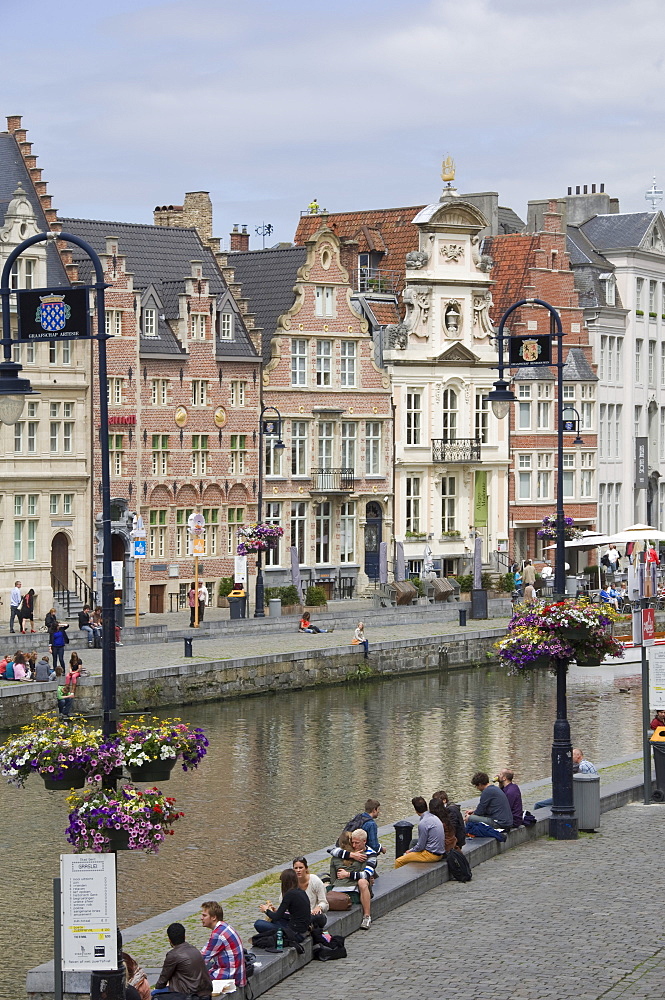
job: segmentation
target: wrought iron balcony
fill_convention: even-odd
[[[432,461],[444,463],[462,463],[481,462],[481,440],[477,438],[458,438],[456,439],[432,439]]]
[[[357,291],[362,293],[373,292],[384,294],[396,294],[399,288],[400,282],[400,273],[396,271],[377,268],[359,264],[357,278]]]
[[[327,469],[313,469],[311,473],[313,481],[312,485],[310,489],[310,493],[348,493],[353,492],[355,485],[355,478],[353,468],[331,468]]]

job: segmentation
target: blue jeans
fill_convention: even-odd
[[[94,635],[92,627],[89,625],[82,625],[79,631],[83,631],[86,635],[89,644],[92,644],[94,640]]]
[[[275,921],[264,919],[257,919],[254,924],[257,934],[262,934],[275,932],[280,928],[284,931],[288,926],[288,921],[281,918],[279,920]]]
[[[64,647],[52,646],[52,650],[54,659],[53,667],[57,666],[59,663],[63,670],[64,673],[65,669],[64,652]]]

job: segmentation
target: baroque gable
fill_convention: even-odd
[[[456,343],[437,357],[436,361],[446,363],[470,363],[475,364],[481,359],[477,356],[462,343]]]

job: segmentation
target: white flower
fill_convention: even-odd
[[[177,754],[176,750],[172,746],[164,745],[161,749],[160,754],[160,758],[163,760],[169,758],[176,758]]]

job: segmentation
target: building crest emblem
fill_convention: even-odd
[[[64,329],[68,320],[71,315],[71,307],[64,302],[64,295],[53,294],[49,294],[45,296],[40,296],[40,301],[41,305],[37,307],[35,319],[45,331],[52,332],[57,332]]]
[[[534,339],[525,339],[521,345],[518,354],[522,357],[523,361],[529,363],[537,361],[543,347]]]

